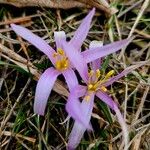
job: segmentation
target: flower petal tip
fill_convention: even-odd
[[[17,25],[12,23],[11,25],[10,23],[10,27],[14,30],[19,26]]]
[[[38,103],[34,103],[34,105],[33,110],[35,114],[42,116],[44,116],[45,112],[45,109],[38,108],[40,107],[36,104]]]
[[[15,26],[15,24],[11,23],[13,24],[10,24],[11,27]]]
[[[41,116],[44,116],[44,111],[40,112],[40,111],[34,109],[34,113]]]
[[[10,24],[11,28],[15,31],[19,29],[20,29],[24,28],[19,25],[13,24],[14,23]]]
[[[94,13],[95,13],[95,9],[96,10],[94,6],[92,10],[90,10]]]
[[[61,38],[61,39],[66,37],[65,32],[63,31],[55,31],[54,34],[54,36]]]
[[[95,12],[96,9],[94,8],[90,11],[89,16],[91,16],[91,18],[94,16]]]
[[[69,146],[68,145],[67,150],[75,150],[75,148]]]

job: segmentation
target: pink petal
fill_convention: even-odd
[[[85,58],[87,63],[91,62],[99,58],[101,58],[117,51],[126,46],[131,42],[132,38],[131,39],[127,39],[111,43],[111,44],[104,45],[103,47],[99,48],[93,48],[93,50],[86,50],[83,52],[82,53],[83,57]]]
[[[81,124],[76,121],[75,122],[75,123],[71,132],[69,136],[68,146],[68,150],[72,150],[76,149],[76,148],[79,144],[83,136],[85,131],[86,131],[86,128]]]
[[[56,70],[53,68],[48,68],[41,76],[37,84],[36,89],[35,95],[34,108],[34,112],[40,115],[44,115],[45,110],[48,98],[50,94],[54,84],[57,78],[57,77],[60,73]]]
[[[76,120],[78,120],[78,121],[83,123],[84,125],[82,118],[81,117],[82,113],[81,108],[81,104],[79,100],[76,95],[75,95],[72,91],[69,95],[66,106],[66,110],[71,117],[72,117]]]
[[[124,141],[125,145],[124,150],[128,150],[129,140],[129,134],[128,136],[129,133],[126,122],[125,121],[122,114],[121,113],[117,106],[118,105],[114,105],[114,109],[117,117],[118,119],[118,121],[122,129],[122,133],[124,138]]]
[[[125,143],[125,148],[123,149],[127,150],[128,148],[127,149],[128,145],[128,131],[127,126],[124,119],[123,118],[123,117],[119,109],[118,108],[118,107],[115,102],[110,98],[112,97],[110,97],[105,93],[101,92],[97,92],[96,96],[97,96],[104,102],[108,105],[109,105],[110,108],[114,110],[117,116],[119,122],[122,129],[123,134]]]
[[[54,63],[53,53],[55,52],[43,39],[38,36],[34,34],[29,30],[28,29],[18,25],[12,24],[11,23],[11,28],[20,36],[32,44],[38,49],[48,56],[48,58],[52,61],[53,65]]]
[[[97,98],[98,97],[105,103],[113,110],[114,110],[114,105],[116,105],[114,101],[110,100],[110,97],[105,93],[99,90],[96,94]]]
[[[87,122],[87,118],[84,117],[85,115],[84,111],[82,109],[83,105],[82,107],[81,104],[78,98],[80,96],[76,95],[79,93],[76,93],[76,87],[71,91],[73,92],[70,92],[67,102],[66,107],[66,111],[67,111],[69,115],[82,124],[87,128],[90,130],[91,130],[91,128]],[[88,113],[88,110],[87,111]]]
[[[54,32],[54,36],[56,44],[57,49],[58,48],[62,48],[62,41],[66,41],[66,36],[64,31],[57,31],[59,32]]]
[[[71,92],[68,98],[66,106],[66,110],[70,116],[74,118],[75,119],[80,120],[82,123],[82,119],[81,121],[80,116],[82,113],[82,112],[80,108],[81,108],[79,99],[77,97],[74,93],[73,95],[73,91],[72,94]]]
[[[103,46],[103,42],[101,41],[93,41],[90,43],[89,50],[92,50],[94,48],[99,48]],[[97,59],[92,62],[92,66],[91,66],[93,70],[97,71],[95,70],[100,69],[101,62],[101,58],[100,58],[98,59]]]
[[[77,70],[84,81],[87,82],[88,80],[88,68],[87,64],[86,64],[84,59],[82,55],[81,56],[80,52],[75,49],[72,45],[65,42],[63,44],[63,48],[65,52],[72,64]]]
[[[103,84],[103,85],[107,87],[108,86],[112,84],[117,81],[124,76],[130,73],[134,70],[138,68],[144,64],[140,64],[142,65],[134,65],[127,68],[123,71],[117,75],[111,78]]]
[[[74,46],[77,50],[80,50],[84,40],[85,40],[86,37],[89,31],[91,22],[93,17],[95,13],[95,8],[93,8],[89,13],[83,20],[79,27],[76,31],[74,35],[74,36],[69,43]]]
[[[76,86],[78,85],[78,81],[76,75],[72,69],[67,69],[66,71],[62,72],[64,76],[70,91]]]
[[[77,97],[77,98],[85,96],[85,95],[87,91],[87,87],[85,86],[79,85],[75,87],[74,93]]]
[[[86,120],[89,124],[90,120],[91,117],[94,104],[94,99],[95,93],[88,93],[85,97],[82,102],[81,104],[81,108],[85,118],[86,118]],[[90,96],[90,98],[87,102],[86,98],[85,100],[86,96]]]
[[[86,131],[86,127],[76,120],[72,130],[69,137],[68,146],[69,149],[75,149],[77,147],[81,140],[83,136],[85,131]],[[89,124],[90,122],[91,117],[94,103],[94,94],[89,95],[91,96],[91,97],[89,101],[83,100],[81,104],[81,108],[83,113],[83,116],[81,117],[86,118],[86,122],[87,120],[86,124]]]

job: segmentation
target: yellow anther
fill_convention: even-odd
[[[65,70],[68,68],[69,64],[69,63],[68,59],[64,59],[56,61],[55,67],[59,70],[62,70],[60,71]]]
[[[110,70],[112,71],[109,71],[106,75],[104,79],[108,79],[109,78],[113,75],[114,75],[115,71],[114,70]]]
[[[64,55],[64,51],[60,48],[58,48],[57,51],[60,55]]]
[[[110,78],[115,72],[114,70],[109,71],[105,76],[103,74],[101,77],[101,72],[98,68],[96,71],[91,70],[89,73],[89,79],[87,87],[89,92],[97,92],[99,90],[103,90],[101,91],[107,92],[107,88],[104,86],[101,85],[105,82],[106,82],[106,80]]]
[[[101,76],[100,71],[98,68],[96,71],[96,77],[99,78]]]
[[[88,85],[88,90],[92,90],[94,86],[91,84]]]
[[[87,96],[86,94],[85,99],[87,102],[90,100],[90,96],[88,95]]]
[[[59,54],[55,52],[53,55],[53,57],[59,56],[57,55]]]
[[[57,61],[55,65],[58,70],[62,69],[61,68],[61,61]]]
[[[88,87],[88,91],[94,91],[95,92],[96,91],[98,86],[97,83],[95,84],[89,84]]]
[[[63,63],[64,70],[65,68],[66,70],[69,65],[68,59],[64,59],[62,63]]]
[[[107,88],[103,86],[101,88],[102,91],[106,92],[107,90]]]
[[[67,69],[68,64],[66,61],[64,64],[65,69],[66,67]]]
[[[59,49],[58,47],[57,52],[56,51],[53,55],[53,57],[56,57],[56,61],[55,65],[56,69],[60,70],[61,71],[66,70],[67,69],[69,65],[69,61],[65,54],[65,53],[60,47]]]

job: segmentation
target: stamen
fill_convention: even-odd
[[[60,48],[57,48],[57,52],[61,55],[64,55],[64,51]]]
[[[104,90],[102,91],[107,92],[107,88],[103,86],[102,85],[101,90]]]
[[[53,56],[56,60],[55,66],[56,68],[57,69],[61,71],[62,71],[67,69],[69,65],[69,61],[66,55],[65,56],[65,51],[64,53],[63,49],[59,48],[57,48],[57,52],[54,53]]]
[[[113,75],[114,75],[115,71],[114,70],[110,70],[112,71],[109,71],[106,75],[104,79],[105,80],[109,78]]]
[[[59,70],[62,70],[60,71],[65,70],[68,68],[69,65],[69,62],[67,58],[64,59],[56,61],[55,67]]]
[[[85,99],[87,102],[90,100],[90,96],[88,95],[87,96],[86,94]]]
[[[69,62],[67,58],[63,60],[63,65],[66,70],[67,66],[68,68]]]
[[[93,87],[95,87],[91,84],[88,85],[88,90],[92,90]]]
[[[105,81],[106,83],[106,80],[110,78],[115,72],[114,70],[109,71],[104,77],[102,76],[101,78],[101,73],[99,69],[98,69],[95,71],[91,70],[89,73],[89,77],[88,86],[87,84],[88,91],[97,92],[99,90],[103,90],[101,91],[107,92],[107,88],[106,87],[102,85]]]
[[[53,55],[54,58],[58,56],[58,53],[55,52]]]
[[[96,72],[96,77],[99,78],[100,78],[101,74],[99,69],[97,69]]]
[[[61,61],[57,61],[55,65],[58,70],[62,69],[61,68]]]

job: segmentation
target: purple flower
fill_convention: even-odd
[[[50,46],[41,38],[34,34],[29,30],[25,28],[18,25],[12,24],[11,25],[12,29],[19,35],[25,39],[32,44],[41,51],[48,56],[54,66],[55,67],[51,67],[44,71],[44,72],[41,76],[37,84],[35,96],[34,108],[34,112],[41,115],[44,115],[45,110],[48,98],[51,92],[53,86],[58,76],[58,75],[63,74],[70,90],[76,85],[78,84],[78,82],[74,72],[72,69],[72,65],[74,66],[74,62],[76,62],[75,66],[80,72],[81,77],[85,80],[87,80],[88,76],[86,76],[87,67],[86,64],[87,63],[101,57],[103,57],[107,55],[117,51],[121,48],[127,45],[130,41],[131,40],[126,39],[121,41],[115,42],[102,47],[101,49],[97,48],[93,48],[91,53],[91,50],[87,50],[82,53],[82,57],[79,53],[81,49],[81,46],[87,35],[90,28],[90,24],[95,11],[94,7],[89,13],[83,20],[81,24],[77,30],[76,31],[73,37],[69,42],[69,46],[70,44],[72,49],[66,49],[66,36],[64,31],[54,32],[54,36],[56,44],[57,49],[56,51]],[[83,61],[83,56],[84,58],[85,61]],[[72,60],[72,59],[74,60],[72,64]]]
[[[87,16],[83,20],[81,24],[70,41],[66,43],[66,36],[64,31],[54,32],[54,36],[56,44],[57,49],[56,51],[50,46],[41,38],[34,34],[29,30],[23,27],[13,24],[11,24],[12,29],[19,35],[25,39],[32,44],[41,51],[48,56],[54,66],[47,69],[44,72],[41,76],[37,84],[35,95],[34,112],[41,115],[44,115],[45,110],[48,98],[51,92],[53,86],[58,76],[61,74],[64,76],[70,91],[69,99],[67,104],[66,109],[71,116],[76,120],[75,125],[70,136],[69,146],[76,147],[84,133],[87,128],[92,128],[89,124],[93,107],[94,99],[95,95],[97,96],[112,108],[116,113],[121,124],[124,134],[125,139],[127,139],[126,128],[125,123],[119,110],[117,106],[113,101],[106,93],[106,87],[114,82],[128,72],[123,72],[116,77],[110,78],[107,82],[107,80],[113,72],[109,72],[104,79],[101,79],[101,74],[99,70],[100,62],[100,58],[106,56],[119,50],[128,44],[132,39],[127,39],[115,42],[101,47],[100,43],[96,43],[91,44],[90,48],[86,50],[81,53],[81,46],[87,35],[90,28],[90,24],[95,11],[94,7]],[[78,81],[74,72],[73,67],[78,70],[79,73],[86,85],[87,86],[79,86]],[[92,71],[88,75],[88,68],[87,63],[92,62]],[[84,100],[80,103],[77,98],[84,96]]]
[[[41,38],[34,34],[29,30],[25,28],[18,25],[12,24],[11,25],[12,29],[19,35],[25,39],[32,44],[41,51],[48,56],[54,66],[47,69],[44,72],[41,76],[37,84],[35,95],[34,110],[35,113],[42,115],[44,115],[45,110],[48,98],[50,94],[54,84],[58,76],[58,75],[63,74],[63,76],[64,76],[70,91],[76,84],[77,86],[78,82],[75,74],[73,70],[72,69],[72,65],[65,53],[65,48],[64,50],[62,42],[66,41],[66,36],[64,31],[54,32],[54,36],[56,44],[57,49],[56,51],[50,46]],[[69,43],[74,46],[75,46],[77,50],[81,50],[81,46],[87,35],[90,28],[90,24],[95,11],[94,7],[93,9],[84,19],[78,29],[75,33],[73,38],[71,39]]]
[[[72,59],[70,59],[75,68],[77,69],[83,80],[86,85],[81,86],[81,85],[76,86],[72,91],[71,89],[66,106],[66,109],[69,115],[73,117],[75,119],[75,123],[73,127],[72,131],[69,137],[68,148],[69,149],[75,149],[78,145],[84,133],[89,125],[92,128],[90,124],[90,121],[93,107],[94,103],[94,97],[96,96],[101,100],[107,104],[111,109],[115,111],[116,114],[119,122],[122,128],[125,144],[125,149],[127,150],[128,142],[128,132],[126,124],[119,109],[117,105],[108,94],[107,87],[125,75],[132,71],[130,67],[123,71],[119,74],[115,76],[111,77],[114,74],[114,70],[109,71],[105,76],[102,71],[101,73],[100,66],[101,62],[97,59],[90,64],[91,68],[89,72],[87,64],[84,63],[84,59],[81,60],[77,62],[76,60]],[[102,48],[106,46],[99,47],[103,44],[94,42],[92,42],[90,46],[90,51],[96,50],[98,46],[100,51]],[[74,51],[70,44],[65,44],[66,54],[71,48],[73,52]],[[80,60],[82,57],[82,55],[76,51],[76,53],[80,56]],[[115,44],[113,42],[112,46],[113,50]],[[89,54],[87,59],[91,59],[89,57],[92,53]],[[82,102],[79,101],[79,98],[82,98]],[[90,57],[95,57],[95,55],[93,55]],[[86,50],[85,53],[83,54],[86,54]],[[81,66],[83,67],[78,67]]]

